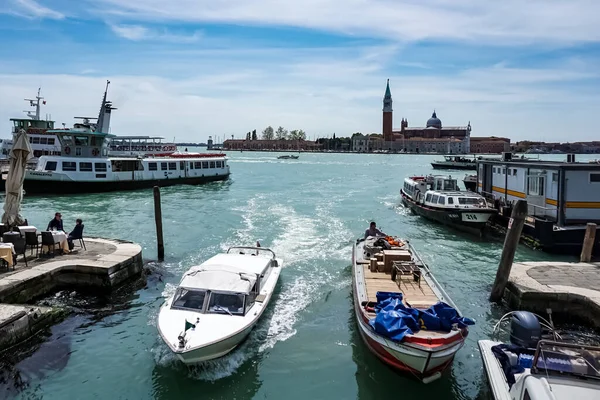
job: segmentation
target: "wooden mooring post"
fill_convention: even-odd
[[[501,301],[503,293],[509,278],[515,254],[520,238],[522,230],[528,211],[527,201],[519,199],[513,208],[506,235],[501,257],[494,284],[490,296],[489,300],[495,302]]]
[[[595,223],[587,223],[585,235],[583,243],[582,250],[580,257],[580,262],[590,262],[594,244],[595,242],[596,231],[596,227],[597,227]]]
[[[164,244],[163,240],[162,217],[161,204],[160,193],[160,189],[158,186],[154,186],[153,190],[154,196],[154,207],[156,230],[157,236],[157,240],[158,260],[160,261],[164,260]]]

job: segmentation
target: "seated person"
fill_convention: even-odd
[[[58,213],[55,213],[55,218],[50,221],[46,230],[49,231],[53,229],[57,230],[58,231],[64,231],[63,226],[62,217],[61,213],[56,212]]]
[[[69,247],[69,249],[73,250],[73,240],[82,239],[83,237],[83,228],[82,219],[76,219],[76,224],[72,231],[69,234],[67,239]]]
[[[376,228],[376,224],[374,221],[370,223],[370,227],[365,232],[364,238],[366,239],[366,238],[370,236],[373,237],[385,237],[389,235],[387,235]]]

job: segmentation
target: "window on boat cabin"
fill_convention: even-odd
[[[54,145],[55,143],[55,139],[53,138],[48,138],[47,140],[47,144],[50,145]]]
[[[94,165],[96,173],[97,172],[106,172],[107,170],[107,164],[105,163],[95,163]]]
[[[32,142],[30,143],[35,144],[39,144],[40,142],[40,138],[38,137],[32,137]]]
[[[516,176],[517,176],[517,169],[515,169],[517,168],[513,169],[513,175]]]
[[[454,204],[454,198],[450,197],[448,197],[448,204],[450,205]]]
[[[204,303],[206,295],[206,291],[200,290],[191,290],[183,288],[179,288],[176,293],[173,300],[171,307],[174,308],[192,309],[193,310],[202,311],[204,307]]]
[[[148,162],[148,167],[149,171],[157,171],[157,163],[155,162],[150,162],[149,164]]]
[[[169,162],[168,165],[168,169],[171,170],[177,170],[177,163],[175,162]]]
[[[245,295],[237,293],[227,293],[211,292],[207,311],[210,313],[228,314],[229,313],[239,315],[244,315],[244,299]]]
[[[88,146],[89,142],[89,140],[88,136],[75,136],[74,138],[75,146]]]
[[[528,195],[541,196],[545,195],[544,194],[544,185],[545,181],[544,176],[537,175],[533,175],[528,177],[528,192],[527,190]]]
[[[435,204],[436,203],[438,202],[439,195],[433,195],[431,202]]]
[[[43,137],[41,138],[40,139],[40,144],[47,144],[47,138]]]
[[[202,168],[204,169],[208,169],[209,167],[209,162],[207,161],[203,161],[202,164]]]
[[[194,162],[189,162],[188,165],[189,165],[188,168],[190,169],[194,169]]]
[[[45,170],[48,171],[56,171],[57,166],[57,162],[55,161],[47,161],[45,166]]]
[[[440,196],[438,200],[438,204],[445,205],[445,197],[441,196]]]
[[[506,168],[503,168],[502,170],[502,174],[506,174]]]
[[[216,161],[216,168],[222,168],[221,163],[221,161]]]
[[[510,177],[511,173],[511,171],[510,167],[507,171],[507,173]]]
[[[552,182],[558,182],[558,174],[557,172],[553,172],[552,175]]]
[[[79,165],[79,170],[82,172],[91,172],[92,170],[92,163],[90,162],[81,162]]]
[[[432,201],[431,200],[432,195],[431,194],[427,194],[426,197],[426,201],[428,202]]]
[[[185,161],[180,161],[180,170],[183,170],[181,171],[185,170]]]
[[[202,163],[200,162],[195,162],[195,169],[201,169],[202,167]]]
[[[166,162],[162,162],[161,165],[161,170],[165,171],[169,168],[166,167],[168,167]]]
[[[456,183],[456,181],[451,179],[445,179],[444,182],[443,190],[456,190],[458,189]]]
[[[472,205],[477,204],[479,203],[479,199],[474,197],[459,197],[458,200],[460,205]]]
[[[600,181],[600,173],[590,173],[590,183],[599,183]]]
[[[63,135],[61,139],[63,146],[72,146],[73,144],[73,140],[72,136],[68,135]]]
[[[215,162],[214,161],[210,161],[210,168],[215,168]]]
[[[71,162],[63,161],[62,164],[62,170],[65,171],[76,171],[76,162]]]
[[[74,153],[78,156],[81,156],[82,152],[82,149],[80,147],[76,147],[76,153]]]

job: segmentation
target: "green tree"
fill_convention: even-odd
[[[251,140],[251,133],[249,132],[247,132],[246,136],[246,140],[249,141]]]
[[[275,133],[275,136],[277,140],[286,140],[288,137],[288,131],[281,126],[279,126]]]
[[[255,141],[256,139],[257,141],[257,135],[256,130],[254,130],[252,131],[251,140]]]
[[[265,140],[273,140],[275,136],[274,129],[270,126],[269,126],[263,130],[262,133],[262,139]]]

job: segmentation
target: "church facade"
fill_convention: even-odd
[[[435,111],[427,121],[425,127],[410,127],[406,118],[401,119],[400,129],[393,129],[393,118],[392,97],[388,78],[385,94],[383,100],[383,126],[382,128],[383,140],[381,144],[383,150],[399,152],[430,153],[459,154],[465,154],[470,152],[470,139],[471,127],[470,122],[465,126],[443,126]]]

